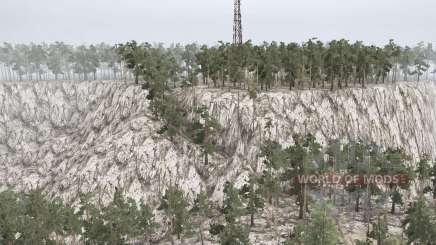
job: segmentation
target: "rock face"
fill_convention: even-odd
[[[318,141],[325,145],[329,139],[361,139],[367,142],[373,142],[383,147],[404,148],[407,153],[416,158],[425,153],[436,157],[436,84],[432,82],[420,82],[418,83],[404,83],[374,86],[365,89],[355,88],[345,89],[333,92],[326,90],[314,90],[292,91],[280,90],[258,94],[255,100],[251,99],[247,93],[234,91],[226,91],[210,89],[197,89],[181,96],[188,105],[202,104],[207,106],[214,117],[218,119],[224,130],[219,139],[222,148],[232,156],[231,162],[234,167],[230,171],[241,170],[248,166],[256,169],[256,157],[259,151],[259,142],[266,139],[274,140],[284,145],[292,144],[292,134],[300,134],[311,133],[317,137]]]
[[[327,91],[301,91],[297,92],[277,91],[258,94],[257,100],[250,99],[247,93],[200,88],[195,91],[177,91],[186,106],[204,104],[224,128],[217,140],[219,145],[217,154],[211,157],[211,164],[204,166],[201,149],[182,138],[171,139],[157,133],[163,124],[152,116],[146,91],[135,85],[116,82],[40,82],[36,83],[0,83],[0,188],[28,189],[38,187],[44,188],[49,192],[73,201],[79,191],[99,193],[96,197],[107,200],[116,188],[123,188],[130,197],[152,199],[159,197],[168,184],[178,184],[191,193],[198,192],[202,187],[219,199],[223,183],[230,178],[242,182],[249,171],[256,168],[259,162],[257,158],[260,142],[268,138],[276,140],[284,144],[291,144],[293,133],[314,133],[322,143],[332,138],[359,138],[372,141],[384,146],[404,147],[413,157],[425,152],[436,156],[436,108],[436,85],[432,83],[402,83],[397,85],[377,86],[365,89],[347,89],[331,93]]]
[[[131,197],[152,199],[158,197],[168,184],[177,183],[187,190],[197,192],[204,181],[199,173],[207,174],[208,169],[197,171],[196,167],[201,160],[200,150],[182,139],[177,139],[173,142],[156,133],[162,126],[160,122],[155,120],[149,110],[149,102],[146,98],[148,92],[135,85],[115,82],[40,82],[38,83],[0,83],[0,184],[2,188],[12,187],[17,189],[44,188],[49,192],[71,200],[79,192],[91,192],[98,193],[97,197],[106,200],[111,197],[116,187],[123,188]]]

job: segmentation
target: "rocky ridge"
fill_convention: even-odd
[[[260,162],[257,158],[260,143],[266,139],[273,139],[285,145],[292,144],[292,134],[297,133],[313,133],[323,143],[332,138],[359,138],[377,143],[384,146],[403,147],[415,158],[422,153],[436,154],[436,108],[436,84],[427,82],[375,86],[365,89],[353,88],[332,92],[321,90],[288,91],[282,90],[260,93],[256,100],[252,100],[246,92],[234,90],[227,91],[202,87],[175,91],[186,106],[205,105],[222,126],[223,130],[218,138],[218,152],[211,157],[211,164],[205,167],[200,148],[181,137],[172,140],[157,133],[163,124],[153,117],[146,97],[148,92],[133,84],[118,82],[97,82],[76,82],[0,83],[0,186],[4,188],[27,189],[38,187],[44,188],[50,193],[73,201],[79,191],[99,193],[96,198],[107,200],[116,188],[122,188],[130,197],[154,200],[160,196],[168,184],[177,183],[190,193],[195,193],[204,187],[219,201],[223,184],[230,178],[241,184],[249,172],[258,168]]]

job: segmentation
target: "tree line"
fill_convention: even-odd
[[[234,45],[226,43],[221,43],[217,46],[212,47],[202,46],[200,52],[197,56],[200,71],[203,76],[203,83],[207,84],[210,80],[215,88],[221,83],[223,87],[226,82],[245,87],[255,86],[266,90],[272,87],[289,87],[289,89],[318,88],[343,88],[351,85],[365,87],[368,83],[372,84],[411,80],[434,79],[436,69],[432,69],[436,59],[436,53],[431,44],[420,43],[415,47],[401,47],[392,40],[387,44],[381,47],[365,44],[359,41],[352,43],[345,39],[335,40],[325,43],[313,38],[301,44],[297,43],[279,43],[275,42],[256,45],[249,41],[241,45]]]
[[[94,45],[80,45],[76,46],[67,44],[63,42],[48,43],[34,44],[18,44],[4,43],[0,45],[0,80],[13,81],[69,80],[78,80],[82,81],[93,80],[131,80],[135,79],[134,74],[140,73],[142,79],[154,79],[154,77],[146,76],[152,72],[139,68],[144,67],[148,64],[153,64],[159,69],[168,69],[172,76],[166,76],[165,80],[176,80],[183,77],[183,72],[187,69],[185,64],[191,65],[191,61],[200,48],[194,44],[183,45],[175,44],[165,48],[163,44],[149,44],[145,43],[138,45],[138,50],[135,49],[136,42],[129,42],[133,45],[113,45],[102,43]],[[129,54],[128,47],[132,48],[137,52]],[[150,51],[147,57],[145,53],[145,50]],[[129,58],[130,54],[135,56]],[[159,59],[155,59],[157,54]],[[131,63],[134,59],[135,64]]]
[[[223,245],[234,244],[250,244],[249,235],[255,227],[264,226],[258,219],[265,218],[278,244],[332,245],[337,244],[341,236],[337,222],[338,208],[352,206],[355,213],[362,213],[367,226],[367,240],[356,241],[357,244],[371,244],[375,241],[379,244],[399,244],[404,238],[391,236],[389,230],[388,213],[396,214],[400,205],[407,211],[402,221],[402,227],[408,243],[431,244],[436,238],[436,206],[430,202],[429,197],[436,199],[436,164],[428,156],[423,155],[414,168],[410,163],[411,158],[400,149],[383,149],[374,144],[361,141],[351,141],[347,143],[332,141],[323,149],[312,135],[294,135],[294,145],[284,147],[273,141],[263,142],[261,152],[258,156],[263,166],[259,172],[254,171],[247,177],[244,185],[238,187],[234,181],[229,181],[224,185],[222,202],[212,201],[205,189],[196,195],[189,195],[176,185],[169,185],[158,202],[136,201],[123,195],[122,189],[116,189],[113,199],[106,205],[95,200],[91,194],[79,194],[75,205],[65,203],[60,199],[47,196],[39,189],[25,193],[6,191],[0,193],[0,243],[5,244],[62,244],[67,241],[83,244],[147,244],[168,241],[174,244],[176,239],[183,243],[188,240],[204,244],[211,239]],[[305,183],[296,183],[294,177],[299,175],[320,174],[339,171],[357,174],[407,174],[411,182],[395,184],[393,183],[379,184],[374,183],[347,185],[343,188]],[[284,206],[297,206],[297,222],[285,237],[278,230],[280,218],[281,224],[295,221],[292,214],[283,216],[277,211]],[[412,182],[417,186],[418,200],[407,204],[404,194],[412,188]],[[155,234],[160,230],[166,232],[156,238]]]
[[[2,80],[15,81],[65,80],[90,80],[103,79],[114,80],[121,79],[122,68],[118,58],[111,45],[102,43],[97,45],[83,45],[75,46],[66,44],[62,42],[56,42],[51,44],[41,43],[43,44],[16,44],[4,43],[0,47],[0,75]]]
[[[250,41],[240,45],[221,42],[213,46],[193,44],[184,45],[178,44],[170,45],[130,42],[114,45],[105,44],[72,46],[62,42],[35,44],[17,44],[3,43],[0,47],[0,75],[3,80],[25,81],[52,80],[129,80],[153,82],[157,81],[165,86],[175,86],[192,85],[201,83],[216,87],[228,86],[261,89],[269,89],[273,87],[288,87],[292,89],[315,88],[341,88],[351,86],[365,86],[369,84],[414,80],[435,80],[436,51],[431,44],[420,43],[413,47],[402,47],[391,40],[385,46],[366,45],[360,41],[352,43],[344,39],[324,43],[315,38],[302,43],[270,43],[254,44]]]
[[[338,89],[351,86],[359,86],[364,87],[368,84],[389,83],[400,81],[431,79],[435,80],[436,72],[434,65],[436,61],[436,52],[431,44],[420,43],[414,47],[401,47],[392,40],[384,46],[366,45],[362,42],[351,43],[344,39],[324,43],[314,38],[301,44],[295,43],[280,43],[274,42],[257,45],[249,41],[241,45],[237,45],[221,42],[217,45],[210,47],[206,45],[200,46],[193,44],[186,46],[177,60],[172,49],[161,46],[157,49],[148,43],[140,44],[134,41],[116,45],[117,52],[126,65],[135,75],[135,81],[143,80],[150,83],[158,83],[167,88],[171,80],[174,87],[178,84],[184,86],[200,84],[216,87],[223,87],[230,86],[254,90],[267,90],[273,87],[287,87],[291,89],[323,88]]]

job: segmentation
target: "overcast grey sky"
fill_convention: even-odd
[[[73,43],[93,43],[103,41],[113,43],[135,39],[140,41],[157,42],[183,42],[214,43],[219,40],[232,41],[233,0],[0,0],[0,41],[19,42],[49,42],[58,40]],[[251,39],[256,42],[263,41],[302,41],[312,37],[318,37],[323,41],[338,38],[346,38],[352,40],[362,40],[368,43],[382,44],[393,38],[402,44],[414,44],[420,41],[436,42],[436,32],[434,26],[436,22],[436,0],[242,0],[243,12],[244,40]]]

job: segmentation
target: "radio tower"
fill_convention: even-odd
[[[233,36],[233,43],[239,45],[243,44],[242,43],[242,24],[241,5],[241,0],[235,0],[234,3],[234,17]]]

